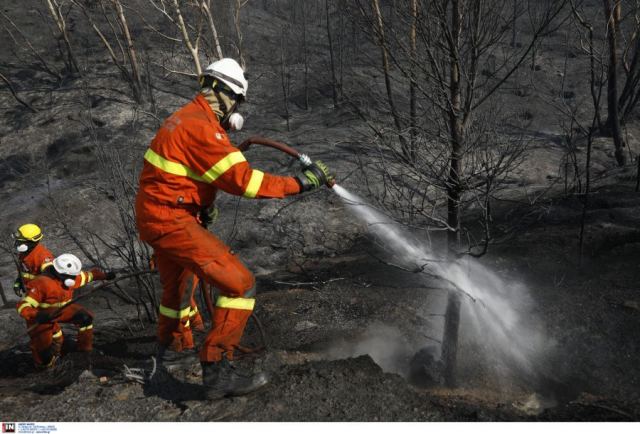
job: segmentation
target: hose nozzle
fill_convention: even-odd
[[[310,157],[306,154],[299,154],[299,156],[298,158],[303,167],[307,167],[312,165],[313,163]]]
[[[298,159],[304,168],[310,167],[314,163],[307,154],[302,154],[285,144],[257,136],[253,136],[243,142],[238,148],[243,152],[247,151],[252,144],[259,144],[277,149],[293,157]],[[326,183],[327,187],[332,188],[336,184],[335,179],[331,178]]]

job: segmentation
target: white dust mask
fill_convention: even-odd
[[[229,129],[232,131],[240,131],[242,128],[244,124],[244,119],[242,115],[238,113],[234,112],[229,117],[228,121]]]

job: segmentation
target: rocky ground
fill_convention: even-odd
[[[271,385],[253,396],[210,402],[201,399],[199,364],[172,371],[163,388],[126,379],[124,366],[151,370],[150,356],[154,354],[154,325],[139,321],[135,308],[106,293],[90,297],[84,303],[96,312],[96,350],[89,361],[74,352],[72,339],[68,339],[67,355],[53,371],[38,372],[32,367],[23,322],[15,313],[15,296],[0,311],[0,412],[3,420],[265,421],[618,420],[637,420],[640,416],[640,295],[638,291],[639,220],[640,198],[634,191],[635,167],[615,168],[610,139],[598,137],[594,146],[594,193],[587,216],[584,263],[578,264],[577,243],[582,203],[562,190],[562,128],[545,94],[553,87],[564,60],[561,49],[565,36],[562,32],[543,45],[534,84],[525,94],[507,91],[503,97],[514,106],[525,107],[533,117],[524,132],[532,138],[527,159],[495,207],[496,243],[481,261],[504,280],[524,283],[553,350],[538,369],[549,375],[535,378],[504,373],[477,356],[484,341],[464,325],[458,365],[458,387],[427,386],[412,374],[418,352],[437,342],[443,292],[437,283],[379,262],[386,253],[367,237],[365,227],[350,215],[339,198],[327,189],[283,201],[249,201],[223,195],[219,201],[221,217],[212,230],[233,247],[258,277],[257,315],[266,333],[263,340],[254,321],[250,323],[246,339],[248,345],[266,344],[267,349],[241,362],[248,369],[263,369],[271,375]],[[85,59],[92,79],[73,78],[54,84],[32,65],[20,63],[10,50],[0,50],[1,65],[9,69],[21,95],[38,108],[37,114],[17,105],[8,92],[0,91],[1,229],[7,234],[25,220],[41,223],[53,251],[78,251],[69,231],[89,245],[89,230],[114,239],[120,229],[113,198],[105,187],[110,175],[97,156],[99,148],[119,157],[134,183],[141,158],[160,121],[194,94],[191,81],[178,77],[157,78],[155,108],[134,106],[110,64],[89,49]],[[292,143],[315,158],[321,157],[337,172],[340,185],[366,196],[363,179],[376,177],[358,170],[367,146],[366,126],[345,106],[334,108],[326,85],[313,87],[310,111],[292,103],[291,131],[287,131],[279,97],[279,82],[268,79],[277,69],[260,44],[276,42],[281,18],[256,7],[248,9],[248,20],[274,23],[246,36],[252,75],[252,96],[244,108],[248,128],[232,138],[238,142],[255,133]],[[253,148],[246,155],[255,166],[280,173],[292,173],[296,168],[288,158],[271,151]],[[38,24],[35,2],[23,2],[29,6],[2,5],[4,11],[34,29]],[[327,80],[325,47],[319,42],[311,48],[320,83]],[[1,283],[9,289],[15,275],[9,254],[0,256]],[[637,152],[635,120],[627,126],[630,149]],[[352,69],[354,83],[374,73],[364,66]],[[105,262],[115,267],[122,265],[102,247]],[[569,73],[579,78],[583,64],[575,63]],[[360,99],[367,94],[355,85],[351,91]],[[315,37],[320,41],[323,28],[317,27]],[[39,43],[47,37],[32,31]],[[136,293],[131,282],[124,289]]]

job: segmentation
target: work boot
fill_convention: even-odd
[[[158,364],[166,368],[183,367],[188,367],[198,363],[198,353],[193,349],[184,350],[179,352],[159,345],[156,357]]]
[[[202,362],[202,367],[203,383],[205,390],[206,399],[213,400],[225,397],[246,395],[255,391],[266,385],[269,381],[265,373],[259,373],[254,375],[248,374],[242,374],[236,370],[232,362],[224,359],[219,362]]]
[[[59,358],[59,355],[54,354],[48,359],[43,363],[36,363],[35,365],[36,369],[44,371],[45,370],[53,369],[56,365],[57,362]]]

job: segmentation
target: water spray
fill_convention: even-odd
[[[469,365],[482,365],[495,371],[498,379],[514,375],[534,383],[542,377],[549,375],[547,361],[551,355],[554,343],[546,334],[542,325],[533,313],[535,309],[527,288],[519,283],[501,278],[498,274],[472,257],[449,259],[445,253],[438,253],[427,243],[415,237],[402,226],[353,193],[340,186],[334,186],[333,191],[339,195],[348,210],[366,225],[367,229],[392,256],[402,269],[425,275],[425,285],[430,287],[432,278],[447,282],[445,290],[458,292],[464,295],[461,320],[461,334],[474,349],[463,362]]]
[[[445,282],[447,287],[442,289],[459,292],[468,302],[463,304],[464,311],[462,323],[466,328],[467,339],[480,346],[480,351],[468,356],[474,359],[467,362],[485,364],[496,369],[498,376],[517,371],[519,376],[534,379],[539,376],[553,346],[540,324],[535,320],[528,291],[523,285],[504,280],[491,270],[473,258],[467,257],[449,260],[446,254],[438,254],[426,243],[417,239],[404,228],[356,195],[338,185],[331,179],[326,183],[341,199],[349,211],[366,225],[368,231],[380,241],[387,251],[408,270]],[[238,148],[244,152],[253,144],[274,148],[295,158],[306,168],[314,163],[310,157],[285,144],[258,136],[253,136],[243,142]]]

